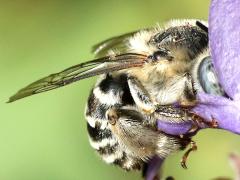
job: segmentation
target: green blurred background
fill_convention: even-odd
[[[8,97],[27,84],[44,76],[94,57],[90,52],[91,46],[100,41],[115,35],[154,25],[158,22],[162,23],[170,19],[183,18],[198,18],[207,20],[210,0],[154,0],[138,1],[134,0],[110,1],[96,0],[90,1],[64,0],[42,1],[34,0],[0,0],[0,81],[1,85],[0,100],[0,180],[97,180],[126,180],[141,179],[140,173],[134,172],[127,173],[116,167],[110,166],[101,161],[88,143],[86,124],[83,113],[85,104],[90,90],[94,83],[95,79],[88,79],[60,89],[32,97],[10,104],[6,104]],[[168,158],[164,165],[164,176],[172,175],[178,180],[200,180],[211,179],[218,176],[233,176],[227,157],[229,152],[236,151],[240,148],[240,137],[223,131],[211,130],[204,130],[194,138],[198,145],[198,151],[192,154],[188,162],[189,170],[182,169],[179,163],[183,152],[177,153]]]

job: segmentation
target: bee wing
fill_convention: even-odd
[[[97,44],[92,47],[92,51],[95,55],[100,56],[105,56],[108,52],[111,49],[120,51],[121,53],[126,51],[128,47],[128,41],[130,37],[131,37],[139,31],[135,31],[133,32],[127,33],[122,35],[113,37],[101,42]]]
[[[114,56],[109,56],[82,63],[68,68],[62,71],[48,76],[34,82],[30,84],[24,88],[20,90],[14,95],[10,97],[8,102],[12,102],[25,97],[40,93],[58,88],[72,83],[80,80],[102,74],[129,68],[134,67],[140,67],[143,63],[147,56],[139,54],[131,53],[125,53],[127,54],[122,54]]]

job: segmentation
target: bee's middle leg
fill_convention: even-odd
[[[137,106],[138,107],[143,110],[146,114],[150,114],[154,112],[155,110],[155,106],[149,94],[142,84],[136,79],[138,78],[132,77],[128,77],[128,85],[132,96]]]

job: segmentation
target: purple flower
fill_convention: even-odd
[[[240,0],[212,0],[210,8],[209,23],[209,34],[210,48],[214,66],[220,83],[229,98],[202,93],[197,94],[199,103],[193,110],[196,114],[198,114],[210,122],[213,118],[218,122],[218,128],[230,131],[240,135],[240,63]],[[177,124],[163,122],[158,120],[158,128],[169,134],[175,135],[186,134],[191,127],[191,124],[187,123],[175,123]],[[153,158],[155,160],[151,162],[147,172],[147,180],[151,180],[150,178],[154,177],[153,174],[157,174],[158,168],[163,160]],[[202,128],[206,128],[204,125]]]
[[[148,164],[147,170],[145,176],[146,176],[146,180],[154,180],[158,178],[159,178],[158,173],[159,170],[161,166],[164,161],[164,160],[160,158],[157,156],[155,156],[155,158],[154,156]]]
[[[221,97],[204,94],[199,94],[199,99],[200,103],[194,110],[194,111],[210,121],[213,116],[217,121],[219,125],[219,128],[224,129],[230,131],[234,133],[240,134],[240,72],[239,68],[240,64],[240,26],[239,22],[240,18],[240,1],[236,0],[212,0],[210,9],[209,24],[209,36],[211,53],[213,61],[214,66],[216,70],[219,81],[223,88],[226,93],[230,98]]]

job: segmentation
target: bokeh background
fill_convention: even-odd
[[[127,173],[116,167],[105,165],[89,145],[86,128],[86,122],[83,115],[85,103],[91,88],[94,84],[95,78],[87,79],[69,86],[46,93],[27,98],[10,104],[5,103],[10,95],[29,83],[51,73],[56,72],[70,66],[94,58],[90,52],[91,46],[104,39],[141,28],[152,26],[158,22],[161,24],[169,19],[192,18],[198,18],[207,20],[210,0],[148,0],[142,1],[130,0],[111,0],[107,1],[93,0],[86,1],[78,0],[5,0],[0,0],[0,133],[0,180],[113,180],[126,180],[141,179],[140,173],[136,172]],[[191,154],[188,164],[189,170],[182,169],[179,163],[183,152],[176,153],[168,158],[164,165],[163,172],[164,176],[172,175],[178,180],[205,180],[220,176],[226,176],[233,177],[233,173],[229,165],[227,156],[229,152],[236,151],[240,148],[240,137],[220,130],[203,130],[194,139],[198,145],[198,151]]]

